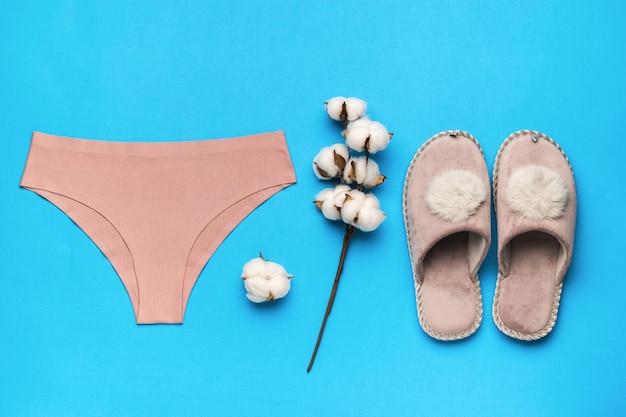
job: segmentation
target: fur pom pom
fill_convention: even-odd
[[[434,178],[430,183],[429,189],[426,198],[426,203],[429,210],[432,214],[444,220],[455,223],[464,221],[476,213],[481,204],[485,201],[488,196],[488,191],[479,176],[468,170],[456,169],[445,171]]]
[[[530,165],[514,171],[511,175],[504,194],[505,201],[512,210],[531,220],[555,219],[562,215],[568,200],[568,192],[566,184],[560,175],[555,171],[546,167],[535,165]]]

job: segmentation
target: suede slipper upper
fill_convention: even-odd
[[[499,270],[493,309],[494,320],[499,329],[508,336],[522,340],[536,340],[548,334],[555,324],[561,295],[563,278],[570,264],[573,250],[577,203],[577,198],[573,173],[568,158],[556,142],[542,133],[526,130],[513,133],[504,141],[498,153],[494,167],[494,203],[498,228],[498,262]]]
[[[478,277],[478,270],[487,253],[490,242],[490,218],[489,177],[483,153],[477,141],[469,133],[458,131],[447,131],[435,135],[422,145],[413,158],[406,176],[403,195],[403,211],[416,293],[416,301],[420,325],[431,337],[441,340],[452,340],[464,338],[476,331],[482,319],[482,302]]]

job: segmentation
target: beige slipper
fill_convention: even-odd
[[[475,332],[482,320],[482,302],[478,274],[478,270],[487,253],[490,242],[490,218],[489,177],[482,149],[476,140],[469,133],[458,131],[447,131],[435,135],[422,145],[413,158],[406,176],[403,194],[403,212],[416,292],[416,301],[420,325],[429,336],[441,340],[453,340],[465,338]]]
[[[498,328],[508,336],[522,340],[536,340],[550,333],[556,321],[562,289],[563,278],[571,262],[576,218],[577,200],[574,178],[570,163],[559,145],[546,135],[535,131],[524,130],[513,133],[504,141],[498,152],[494,168],[493,181],[494,203],[498,228],[498,262],[499,270],[493,307],[493,317]]]

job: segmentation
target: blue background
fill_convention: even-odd
[[[0,4],[0,182],[0,416],[369,416],[461,415],[551,416],[617,416],[626,413],[624,234],[626,50],[625,2],[617,1],[258,1],[23,1]],[[485,308],[483,324],[475,335],[458,343],[441,343],[428,338],[419,327],[401,210],[401,194],[405,172],[416,149],[433,134],[446,129],[468,130],[482,143],[490,172],[501,140],[517,129],[538,129],[558,141],[573,162],[580,201],[574,261],[566,278],[559,317],[553,333],[537,343],[520,343],[501,334],[490,319],[496,273],[495,239],[480,274]],[[59,210],[36,195],[18,188],[32,130],[85,138],[131,141],[175,141],[235,136],[285,129],[298,180],[248,216],[222,244],[205,268],[192,293],[183,325],[136,326],[127,294],[112,267],[92,242]],[[326,184],[314,178],[310,162],[321,147],[341,141],[340,128],[325,116],[323,101],[337,94],[367,99],[370,115],[395,133],[389,148],[375,157],[388,179],[376,192],[388,217],[377,232],[357,235],[351,244],[335,305],[313,372],[305,373],[330,290],[342,242],[343,228],[322,218],[310,201]],[[295,275],[289,296],[268,306],[248,302],[240,277],[242,265],[261,251]]]

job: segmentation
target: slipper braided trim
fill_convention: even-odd
[[[456,130],[447,130],[439,133],[433,136],[424,143],[417,151],[412,159],[406,174],[403,190],[403,214],[405,225],[405,229],[411,263],[412,272],[414,279],[415,294],[418,317],[421,327],[429,336],[442,341],[450,341],[462,339],[468,337],[476,331],[480,325],[483,315],[483,311],[482,298],[480,288],[480,281],[477,276],[475,284],[475,289],[477,297],[476,310],[476,319],[470,328],[462,332],[451,334],[446,334],[438,332],[431,328],[427,323],[424,317],[422,303],[421,283],[418,282],[417,275],[412,257],[412,245],[410,227],[408,216],[407,199],[408,183],[412,176],[415,163],[426,147],[438,139],[445,136],[463,137],[472,141],[484,156],[482,148],[477,140],[468,132]]]
[[[511,329],[502,322],[499,312],[499,305],[501,288],[504,278],[501,271],[499,269],[497,280],[492,311],[492,316],[497,327],[506,335],[519,340],[528,341],[533,341],[542,338],[551,332],[556,322],[562,293],[563,282],[560,282],[555,289],[555,293],[550,318],[543,328],[535,332],[527,334],[516,331]],[[520,136],[525,135],[531,135],[534,141],[542,139],[546,140],[556,147],[561,153],[567,162],[573,176],[574,174],[573,169],[568,157],[560,146],[552,139],[548,136],[540,132],[532,130],[520,130],[513,133],[506,138],[500,147],[496,156],[493,171],[493,203],[494,211],[497,211],[496,196],[497,198],[498,170],[501,155],[504,149],[511,141]]]

